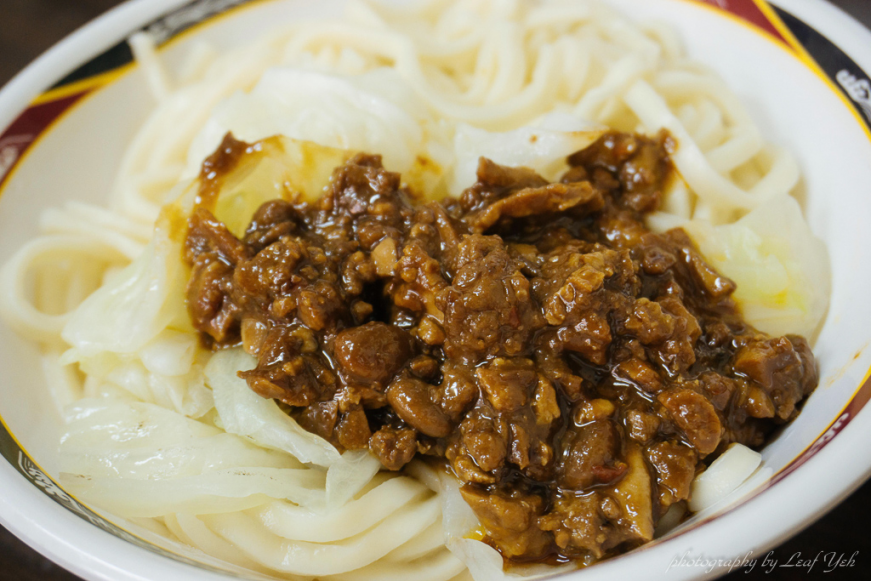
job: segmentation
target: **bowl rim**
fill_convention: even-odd
[[[863,445],[871,436],[871,422],[852,422],[839,432],[826,431],[819,437],[826,445],[775,482],[778,494],[771,494],[774,486],[765,488],[732,509],[690,529],[694,538],[691,557],[723,545],[723,539],[728,538],[728,554],[757,556],[804,529],[858,488],[871,474],[871,449]],[[231,573],[217,573],[146,551],[88,523],[51,500],[17,472],[8,462],[0,462],[0,480],[7,494],[0,495],[0,523],[41,554],[86,579],[113,581],[142,581],[163,578],[214,581],[231,578]],[[127,0],[64,38],[9,81],[0,91],[0,130],[4,130],[38,96],[66,74],[120,42],[142,26],[175,9],[190,4],[192,0]],[[785,9],[825,35],[865,70],[871,72],[871,31],[836,6],[824,0],[771,0],[771,4]],[[653,551],[666,558],[663,546],[683,547],[667,538],[584,571],[589,580],[610,578],[650,560]],[[669,579],[703,579],[722,575],[723,569],[682,568],[669,570]],[[869,416],[871,412],[863,410],[856,415]],[[758,7],[764,0],[751,0]],[[829,474],[839,475],[834,483]]]

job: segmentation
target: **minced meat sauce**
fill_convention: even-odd
[[[440,458],[463,484],[461,492],[481,521],[485,539],[510,562],[592,562],[651,540],[656,522],[670,506],[688,498],[693,477],[733,441],[758,448],[772,430],[797,416],[799,403],[817,386],[816,362],[804,337],[769,337],[746,324],[731,297],[736,285],[707,264],[682,229],[655,235],[644,226],[643,215],[656,210],[671,174],[671,138],[607,133],[592,146],[569,157],[570,170],[555,184],[526,168],[502,167],[482,157],[475,182],[457,199],[426,203],[416,200],[397,174],[385,170],[378,155],[357,155],[335,171],[323,197],[311,203],[274,200],[260,207],[240,241],[201,204],[189,220],[184,257],[193,268],[187,292],[190,317],[213,349],[241,345],[258,360],[257,368],[239,374],[258,395],[276,400],[302,426],[344,449],[368,449],[394,472],[418,456]],[[201,192],[206,192],[244,154],[246,145],[229,136],[204,166]]]

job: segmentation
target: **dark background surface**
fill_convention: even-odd
[[[768,571],[762,569],[762,557],[753,571],[737,571],[725,577],[726,581],[754,579],[777,581],[824,578],[833,580],[871,579],[871,533],[866,527],[871,521],[871,483],[867,483],[825,517],[773,551],[770,558],[778,560],[779,566]],[[117,0],[0,0],[0,85],[4,84],[16,73],[53,44],[81,25],[121,2]],[[4,529],[0,528],[0,581],[76,581],[80,579],[40,556]],[[871,27],[871,0],[830,0],[852,14],[867,26]],[[826,574],[823,560],[832,553],[843,554],[847,560],[853,555],[854,567],[841,567]],[[819,554],[820,560],[808,574],[807,568],[782,566],[790,561],[812,559]]]

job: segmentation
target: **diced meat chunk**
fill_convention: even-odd
[[[592,187],[589,182],[549,184],[545,186],[524,188],[487,206],[472,217],[469,223],[475,232],[485,232],[503,218],[522,218],[535,215],[564,212],[570,209],[583,209],[584,213],[594,212],[602,208],[604,201],[600,193]]]
[[[503,412],[510,412],[518,410],[527,405],[534,387],[537,383],[538,378],[532,361],[527,359],[514,359],[496,358],[476,369],[479,384],[493,407],[497,410]]]
[[[235,336],[235,330],[239,324],[238,316],[242,310],[232,300],[230,293],[232,270],[228,265],[219,260],[198,259],[194,266],[187,290],[187,299],[190,316],[194,327],[215,341],[220,342],[228,341]]]
[[[603,546],[606,536],[603,532],[604,519],[599,508],[601,500],[596,492],[585,495],[563,495],[558,497],[552,510],[544,516],[539,518],[539,526],[542,530],[552,532],[556,544],[566,554],[581,557],[590,554],[597,558],[601,558],[605,553]]]
[[[449,418],[433,400],[434,387],[420,380],[408,375],[402,375],[391,383],[387,393],[388,400],[394,410],[401,419],[416,430],[428,436],[439,438],[445,438],[453,432],[453,425]]]
[[[608,483],[622,476],[625,465],[616,460],[619,443],[619,437],[612,423],[607,420],[601,420],[576,428],[570,428],[568,433],[563,438],[563,446],[558,463],[559,482],[563,488],[573,490],[583,490],[595,484]]]
[[[715,451],[720,441],[722,431],[720,419],[710,401],[698,393],[687,389],[678,389],[662,392],[657,398],[669,412],[675,423],[684,433],[689,441],[703,456]]]
[[[417,451],[417,442],[416,431],[409,429],[399,429],[388,427],[384,427],[371,436],[369,443],[369,447],[385,468],[392,471],[398,471],[413,459]]]
[[[658,476],[659,501],[663,510],[676,502],[689,498],[691,484],[695,476],[695,468],[697,461],[697,455],[692,448],[670,441],[664,441],[650,446],[646,451],[647,459],[656,471]]]
[[[544,324],[540,312],[536,309],[531,297],[529,282],[520,271],[518,266],[503,248],[480,236],[468,236],[460,243],[458,267],[451,286],[439,295],[438,302],[444,314],[445,350],[449,357],[468,363],[477,363],[487,356],[518,356],[528,351],[530,338]]]
[[[793,414],[798,402],[806,396],[818,380],[816,365],[805,340],[799,337],[790,336],[752,341],[737,351],[732,364],[735,371],[753,381],[765,391],[774,403],[777,417],[788,420]]]
[[[543,556],[551,536],[537,527],[537,519],[542,512],[544,503],[540,497],[532,495],[526,495],[516,492],[508,496],[498,494],[490,494],[467,486],[460,489],[463,497],[478,517],[491,538],[498,543],[506,556]]]
[[[397,327],[378,322],[371,322],[364,325],[343,330],[335,338],[335,352],[337,361],[343,370],[358,381],[384,383],[392,378],[400,370],[412,356],[412,347],[411,338],[407,332]]]

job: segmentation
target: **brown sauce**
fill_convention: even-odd
[[[462,493],[482,522],[487,539],[509,562],[590,563],[651,540],[656,522],[671,505],[687,500],[694,475],[734,441],[757,448],[774,429],[792,419],[818,380],[814,356],[803,337],[769,337],[746,324],[732,299],[735,284],[709,266],[682,230],[653,234],[643,224],[644,215],[657,209],[671,171],[669,138],[610,133],[569,159],[570,169],[558,183],[549,183],[529,169],[503,167],[481,158],[476,182],[457,199],[422,204],[402,185],[400,176],[383,169],[379,156],[360,154],[336,170],[323,198],[311,203],[274,200],[257,210],[243,238],[237,238],[201,204],[189,220],[184,257],[193,269],[187,292],[191,321],[213,349],[241,345],[258,360],[257,368],[240,374],[258,395],[276,400],[304,427],[344,449],[370,449],[388,470],[399,470],[418,455],[442,460],[463,483]],[[201,202],[214,198],[221,178],[249,148],[229,136],[203,169]]]

